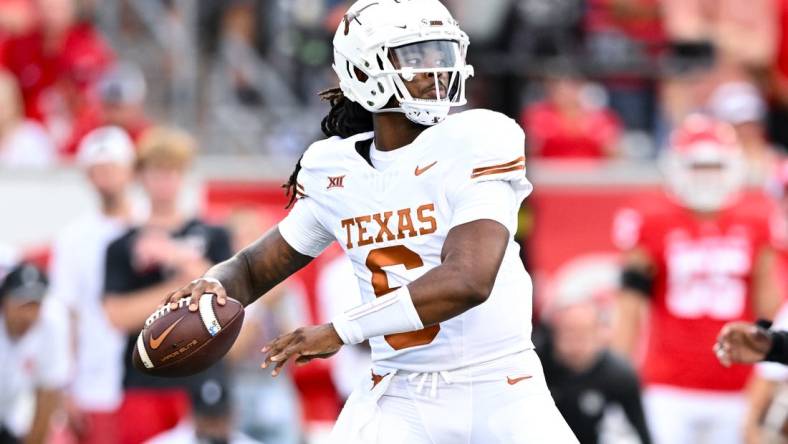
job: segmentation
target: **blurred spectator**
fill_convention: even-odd
[[[255,440],[239,432],[234,431],[232,415],[232,394],[226,366],[220,362],[204,372],[203,377],[189,388],[189,394],[193,408],[192,416],[180,422],[178,426],[147,441],[146,444],[263,444],[263,442]],[[265,441],[265,444],[275,443],[279,441]]]
[[[639,381],[634,369],[624,360],[616,356],[606,349],[607,342],[602,312],[594,300],[574,303],[556,310],[550,317],[549,322],[553,332],[552,348],[540,353],[549,387],[557,406],[580,442],[584,444],[595,444],[604,440],[600,439],[604,432],[602,425],[606,416],[615,406],[622,410],[641,443],[650,444],[651,440],[648,432],[641,402]]]
[[[522,116],[522,123],[529,138],[529,153],[543,158],[586,159],[600,159],[616,156],[619,142],[620,126],[618,118],[609,110],[595,102],[594,90],[575,72],[564,71],[564,73],[548,79],[545,84],[546,96],[544,100],[527,107]]]
[[[483,3],[472,0],[447,0],[443,2],[452,12],[457,21],[462,24],[463,30],[467,32],[475,47],[488,47],[492,40],[498,37],[501,32],[502,25],[511,9],[513,1],[507,0],[490,0]],[[528,7],[527,3],[539,3],[539,1],[530,1],[519,2],[522,13],[535,22],[551,26],[555,29],[556,22],[546,23],[545,17],[534,17],[530,12],[537,8],[542,10],[549,9],[550,4],[556,4],[560,2],[544,2],[542,9],[537,5]],[[338,15],[340,19],[347,9],[347,5],[340,4],[337,8],[342,10]],[[337,20],[327,28],[336,29],[340,21]],[[568,18],[564,14],[562,23]],[[551,17],[561,16],[556,14]]]
[[[778,0],[750,0],[746,1],[736,0],[662,0],[665,19],[665,28],[670,40],[676,42],[691,42],[710,41],[717,49],[724,64],[739,65],[754,69],[766,69],[770,64],[776,49],[778,24],[776,10]]]
[[[129,334],[125,356],[129,356],[146,317],[160,304],[167,293],[201,275],[213,264],[228,259],[231,254],[229,237],[223,229],[210,226],[197,219],[182,214],[178,207],[178,198],[195,149],[195,141],[186,133],[172,128],[152,127],[141,137],[138,149],[138,177],[150,201],[150,215],[142,225],[131,229],[109,245],[106,256],[104,309],[111,323],[117,328]],[[175,426],[188,410],[189,401],[183,386],[184,380],[158,378],[145,375],[134,368],[130,359],[125,359],[124,398],[119,414],[122,419],[119,444],[139,443]]]
[[[71,139],[66,145],[64,155],[75,155],[78,144],[87,133],[101,126],[117,126],[125,130],[134,141],[138,142],[140,137],[151,124],[146,116],[144,108],[147,88],[144,75],[137,65],[125,62],[115,65],[102,75],[96,86],[97,101],[87,104],[76,118]]]
[[[785,147],[788,147],[788,128],[784,123],[788,118],[788,0],[777,0],[776,11],[775,15],[778,20],[778,40],[777,51],[773,60],[769,85],[771,98],[769,117],[768,115],[770,139]]]
[[[293,123],[293,114],[302,109],[290,82],[297,79],[286,77],[286,72],[269,57],[262,57],[255,45],[255,36],[260,24],[255,22],[256,2],[249,0],[234,0],[224,4],[221,13],[221,24],[217,57],[211,71],[208,109],[211,114],[210,122],[227,133],[228,140],[259,149],[260,141],[275,138],[281,133],[293,133],[292,129],[283,127]],[[292,151],[293,141],[269,144],[279,151]],[[289,28],[288,33],[298,31]],[[224,148],[228,148],[225,137]]]
[[[587,57],[591,62],[595,71],[601,74],[610,95],[611,108],[615,110],[629,130],[652,131],[654,127],[656,104],[655,80],[651,69],[655,64],[657,55],[663,50],[665,43],[665,34],[662,26],[660,0],[589,0],[585,20]]]
[[[31,0],[0,0],[0,60],[2,60],[5,41],[12,36],[18,35],[28,31],[34,25],[34,12]]]
[[[81,143],[78,160],[99,200],[99,208],[84,215],[64,229],[55,242],[50,263],[51,296],[69,309],[74,320],[76,341],[76,372],[69,391],[69,420],[77,442],[93,444],[117,442],[118,419],[117,412],[122,400],[122,387],[125,335],[111,326],[102,308],[106,250],[109,243],[125,232],[132,221],[132,209],[126,192],[132,179],[134,160],[134,146],[127,134],[118,127],[102,127],[88,134]]]
[[[299,397],[288,369],[275,379],[259,370],[262,359],[261,348],[276,337],[303,324],[305,306],[299,302],[305,298],[291,280],[268,292],[265,297],[246,308],[243,327],[228,356],[232,366],[232,392],[237,413],[235,423],[240,431],[266,444],[298,444],[303,441]],[[240,209],[230,216],[227,225],[232,236],[233,250],[237,252],[253,242],[276,222],[268,219],[252,209]]]
[[[35,0],[37,26],[28,33],[8,39],[0,66],[4,66],[16,76],[19,81],[25,106],[26,116],[43,122],[59,147],[66,142],[71,132],[73,116],[82,105],[83,95],[95,83],[114,57],[111,50],[90,23],[78,21],[78,9],[76,0]]]
[[[219,60],[224,72],[223,80],[230,83],[225,86],[231,90],[229,100],[243,106],[252,107],[260,106],[265,103],[280,106],[292,106],[297,103],[294,97],[290,94],[288,85],[282,80],[277,72],[264,59],[260,57],[254,45],[255,29],[254,2],[246,0],[235,0],[227,6],[222,16]]]
[[[0,243],[0,282],[13,267],[16,266],[19,261],[19,255],[16,249],[8,245]]]
[[[754,85],[744,82],[729,82],[721,85],[714,90],[708,103],[708,107],[712,115],[718,119],[732,125],[736,131],[739,142],[742,147],[747,164],[749,182],[755,184],[762,185],[775,174],[778,160],[777,150],[769,143],[764,125],[766,116],[766,105],[759,91]]]
[[[757,193],[742,195],[744,162],[732,128],[708,117],[692,115],[674,133],[670,150],[664,159],[667,194],[641,196],[633,207],[622,210],[617,217],[614,232],[615,243],[623,250],[623,270],[613,342],[617,350],[635,359],[647,312],[649,329],[641,373],[646,387],[644,399],[649,426],[656,444],[738,443],[742,432],[741,425],[745,405],[743,390],[751,369],[742,366],[726,369],[720,365],[711,348],[721,327],[728,321],[772,317],[780,302],[780,294],[773,278],[776,267],[776,248],[780,243],[772,224],[774,211],[765,197]]]
[[[301,296],[284,287],[273,290],[266,295],[266,299],[247,307],[243,328],[228,356],[233,365],[233,391],[238,413],[235,423],[238,429],[251,437],[267,444],[297,444],[302,442],[299,397],[290,375],[286,371],[283,378],[272,378],[260,370],[261,358],[260,350],[266,343],[287,330],[288,326],[297,325],[292,322],[293,315],[299,317],[297,299]]]
[[[577,55],[583,13],[581,0],[515,0],[514,4],[513,19],[517,21],[517,26],[512,28],[512,48],[537,60],[543,60],[564,57],[571,57]],[[471,30],[479,29],[478,24],[483,23],[496,13],[499,6],[495,4],[489,11],[480,12],[486,7],[477,2],[473,2],[473,6],[468,6],[466,1],[465,9],[470,10],[465,12],[466,16],[475,13],[479,15],[471,20]]]
[[[26,167],[47,167],[53,165],[57,159],[56,147],[44,128],[39,123],[25,118],[22,99],[19,90],[16,78],[6,71],[0,70],[0,166],[17,168]]]
[[[0,442],[9,444],[20,443],[42,444],[48,442],[52,416],[61,404],[62,390],[67,383],[71,370],[68,321],[67,315],[58,304],[45,298],[47,291],[47,280],[38,269],[28,264],[21,264],[10,271],[0,286],[0,306],[2,310],[0,321],[0,409]],[[29,412],[30,400],[34,403],[34,412]]]
[[[362,299],[352,263],[345,254],[340,254],[325,265],[321,270],[317,280],[316,288],[321,314],[321,319],[332,319],[342,312],[362,304]],[[361,381],[370,377],[371,365],[370,351],[368,343],[342,347],[338,353],[330,359],[332,380],[342,399],[347,399]]]
[[[712,44],[706,40],[698,42],[675,42],[670,44],[660,59],[659,83],[659,112],[655,135],[657,147],[662,148],[667,146],[670,133],[675,128],[688,116],[694,113],[702,112],[706,106],[710,95],[718,82],[715,76],[719,76],[723,70],[717,64],[717,55]]]

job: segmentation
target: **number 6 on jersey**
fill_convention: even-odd
[[[424,263],[418,254],[404,246],[398,245],[371,250],[366,260],[366,265],[372,273],[371,284],[376,297],[381,297],[401,287],[390,287],[387,274],[383,268],[389,266],[402,265],[408,270],[422,267]],[[440,325],[433,325],[418,331],[386,335],[385,340],[394,350],[400,350],[410,347],[429,344],[434,340],[440,330]]]

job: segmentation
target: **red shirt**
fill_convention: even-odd
[[[529,148],[534,154],[542,157],[559,158],[588,158],[597,159],[607,157],[606,147],[615,145],[620,133],[620,124],[616,116],[608,110],[588,110],[576,120],[570,120],[563,116],[556,107],[546,101],[530,105],[523,114],[522,124],[525,128]]]
[[[788,0],[779,0],[778,3],[779,24],[778,45],[775,63],[775,67],[779,75],[784,78],[788,78]]]
[[[27,116],[44,122],[54,105],[51,92],[64,83],[71,83],[83,92],[93,84],[112,61],[114,56],[110,48],[90,24],[81,24],[75,26],[67,32],[59,49],[55,51],[46,52],[44,48],[44,37],[39,29],[22,36],[11,38],[6,42],[3,57],[0,62],[18,78],[22,92]]]
[[[617,12],[612,0],[588,0],[588,11],[585,17],[585,27],[590,32],[611,32],[622,33],[631,39],[655,46],[664,42],[665,34],[662,24],[662,20],[656,16],[647,16],[643,17],[633,16],[626,16]],[[660,0],[637,0],[641,7],[648,9],[658,8]]]
[[[769,221],[776,211],[764,195],[752,193],[712,219],[701,220],[689,210],[672,202],[664,195],[640,199],[637,206],[621,210],[616,218],[615,235],[618,246],[626,249],[637,247],[648,253],[655,265],[655,278],[650,307],[649,336],[642,371],[643,382],[684,388],[722,391],[737,391],[743,389],[751,370],[750,366],[722,367],[712,352],[712,347],[722,326],[729,321],[753,319],[753,295],[751,290],[755,261],[761,249],[775,244]]]

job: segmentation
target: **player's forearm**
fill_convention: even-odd
[[[30,431],[24,440],[25,444],[42,444],[46,442],[48,433],[50,428],[50,420],[61,399],[61,393],[59,390],[39,389],[36,395],[36,409]]]
[[[240,301],[244,306],[248,305],[309,263],[313,258],[301,254],[296,251],[283,239],[276,227],[230,259],[214,266],[204,276],[215,279],[221,282],[226,291],[228,296]]]
[[[753,282],[753,289],[755,297],[754,309],[756,317],[762,319],[773,319],[782,302],[782,296],[777,284],[780,280],[775,270],[776,254],[771,248],[763,248],[759,253],[756,264]]]
[[[491,293],[496,276],[479,276],[474,278],[474,273],[470,266],[463,267],[451,264],[444,264],[433,269],[407,286],[419,317],[425,326],[433,325],[445,321],[461,314],[485,302]]]
[[[623,290],[619,295],[617,299],[616,310],[614,321],[614,332],[611,344],[611,348],[618,353],[630,359],[634,358],[636,347],[640,333],[642,316],[644,316],[645,305],[644,296],[630,290]]]

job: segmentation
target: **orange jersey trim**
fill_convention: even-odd
[[[525,156],[521,156],[513,161],[501,164],[484,167],[476,168],[472,171],[472,174],[478,174],[486,171],[509,167],[525,161]]]
[[[511,167],[494,169],[472,174],[471,177],[473,179],[486,175],[499,174],[515,171],[525,170],[525,165],[519,165]]]

